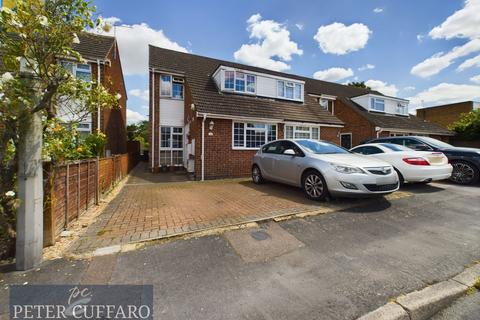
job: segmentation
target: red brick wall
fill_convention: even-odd
[[[343,104],[342,101],[337,100],[335,103],[335,115],[346,124],[341,130],[342,133],[352,133],[352,147],[358,145],[365,140],[376,137],[375,127],[368,121],[363,117],[349,107]]]
[[[421,119],[426,120],[430,122],[435,123],[445,128],[457,121],[460,117],[462,113],[467,113],[472,111],[473,107],[472,102],[462,102],[448,105],[435,107],[433,108],[417,109],[417,116]]]
[[[150,154],[149,165],[156,173],[159,169],[159,154],[160,124],[159,126],[160,119],[160,115],[159,111],[160,103],[159,93],[160,87],[159,83],[160,79],[160,75],[150,72],[149,77],[149,81],[150,95],[154,89],[154,102],[150,96],[149,100],[150,100],[149,106],[150,110],[149,115],[149,134]],[[154,88],[152,86],[152,77],[154,77]],[[152,156],[154,162],[152,168]],[[154,135],[153,142],[152,141],[152,135]]]
[[[232,147],[232,120],[207,118],[205,122],[205,179],[223,178],[232,177],[240,177],[250,175],[251,165],[251,161],[257,150],[234,150]],[[197,180],[201,179],[201,137],[201,126],[203,118],[196,118],[191,125],[191,136],[196,139],[195,174]],[[321,139],[338,144],[340,128],[322,127],[320,131]],[[279,123],[277,126],[278,131],[277,135],[278,139],[284,139],[284,124]],[[213,136],[208,135],[209,130],[208,128],[210,121],[214,121]]]

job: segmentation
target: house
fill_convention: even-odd
[[[84,33],[79,36],[80,43],[73,45],[74,49],[80,53],[84,61],[80,62],[71,60],[66,60],[61,63],[75,76],[93,82],[100,82],[113,94],[120,94],[119,104],[119,108],[109,108],[97,109],[101,112],[98,118],[98,111],[91,113],[80,108],[73,102],[61,102],[57,111],[58,116],[62,122],[66,123],[77,122],[77,130],[82,134],[87,134],[92,132],[98,128],[108,136],[108,142],[106,148],[107,155],[114,154],[127,153],[126,115],[126,108],[127,98],[119,52],[116,40],[114,37]],[[5,70],[2,52],[0,52],[0,71]]]
[[[418,136],[429,136],[443,141],[447,141],[455,134],[436,124],[420,119],[413,115],[409,114],[408,109],[409,101],[401,98],[387,96],[375,91],[368,91],[358,95],[345,95],[337,100],[335,111],[335,115],[345,123],[344,127],[341,134],[341,145],[346,148],[360,144],[369,139],[377,137],[417,135]]]
[[[445,128],[459,120],[463,113],[467,113],[480,108],[480,102],[470,101],[465,101],[454,103],[441,105],[418,109],[416,111],[418,118],[437,124]]]
[[[211,58],[150,46],[149,51],[150,113],[150,144],[151,148],[150,167],[154,173],[169,168],[185,168],[199,180],[226,177],[244,176],[250,174],[251,158],[262,144],[281,138],[303,138],[324,140],[347,147],[378,135],[407,133],[449,135],[448,131],[409,115],[406,106],[409,101],[385,96],[371,90],[342,85]],[[404,107],[402,116],[390,111],[389,105],[399,100]],[[372,97],[377,98],[378,110],[372,111],[367,101]],[[380,110],[382,101],[385,108]]]
[[[116,39],[113,37],[88,33],[84,33],[79,36],[80,43],[73,46],[76,51],[80,53],[85,63],[68,62],[68,66],[76,77],[80,77],[93,82],[99,82],[113,94],[120,94],[119,104],[119,108],[107,108],[99,109],[100,113],[100,117],[98,117],[98,111],[87,115],[82,119],[78,119],[72,118],[71,112],[64,112],[60,114],[60,118],[66,121],[78,120],[78,130],[82,132],[88,133],[92,132],[98,128],[107,135],[108,141],[106,147],[106,155],[115,154],[122,154],[127,152],[126,112],[127,106],[127,97],[119,51]]]

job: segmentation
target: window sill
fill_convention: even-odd
[[[238,147],[232,147],[232,150],[240,151],[244,150],[242,151],[250,151],[248,150],[253,151],[260,150],[260,148],[254,148]]]

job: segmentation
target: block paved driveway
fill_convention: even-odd
[[[85,235],[73,244],[71,251],[76,252],[88,251],[101,247],[173,236],[203,230],[234,225],[276,217],[334,207],[340,205],[335,201],[327,203],[311,201],[305,198],[300,189],[273,183],[257,186],[248,179],[219,180],[202,182],[188,181],[184,175],[173,173],[152,174],[147,171],[145,162],[133,169],[126,184],[118,194],[109,204],[94,224],[89,227]]]

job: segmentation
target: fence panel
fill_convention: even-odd
[[[52,231],[54,235],[53,238],[57,239],[62,231],[67,229],[70,223],[74,221],[94,204],[98,204],[98,200],[107,193],[118,183],[127,176],[130,170],[137,164],[139,159],[138,155],[130,154],[123,154],[106,158],[85,160],[63,164],[52,168],[54,176],[51,198],[52,203],[51,207],[46,214],[51,214],[52,218],[50,220],[52,225],[45,225],[44,228]]]

